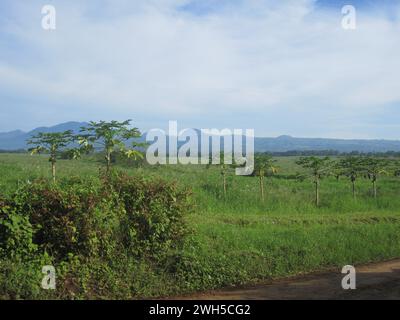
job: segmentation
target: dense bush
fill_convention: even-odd
[[[189,193],[178,188],[176,184],[162,181],[147,180],[139,177],[130,177],[121,173],[117,173],[110,177],[104,178],[99,182],[86,182],[79,179],[61,181],[58,185],[44,181],[37,181],[21,188],[7,201],[1,199],[0,206],[1,213],[0,222],[1,232],[0,247],[12,251],[29,249],[30,242],[60,260],[66,259],[69,254],[80,255],[87,257],[108,256],[127,251],[137,257],[161,258],[171,249],[179,248],[186,232],[184,216],[189,209]]]
[[[17,213],[15,207],[6,200],[0,198],[0,257],[17,258],[29,255],[36,250],[37,246],[33,242],[33,229],[28,217]]]
[[[152,257],[158,259],[164,257],[167,252],[171,249],[179,249],[183,242],[184,237],[187,231],[184,221],[184,215],[190,208],[190,193],[181,189],[174,183],[169,183],[159,180],[134,179],[120,173],[114,175],[105,184],[110,186],[117,194],[117,198],[121,201],[126,213],[122,218],[124,223],[122,224],[125,247],[129,247],[132,254],[140,256]]]
[[[102,295],[110,291],[117,292],[116,286],[119,282],[120,290],[125,289],[123,296],[135,295],[135,288],[125,282],[126,274],[145,268],[147,274],[155,266],[174,261],[170,256],[177,257],[177,250],[182,247],[187,230],[185,220],[185,214],[190,208],[189,192],[181,189],[174,183],[140,177],[131,177],[121,173],[116,174],[87,182],[78,178],[63,180],[56,184],[41,179],[20,187],[13,195],[6,199],[0,199],[0,271],[9,273],[9,282],[3,282],[4,288],[0,288],[0,296],[9,292],[10,288],[15,288],[13,272],[9,265],[34,266],[34,270],[26,273],[29,280],[11,296],[25,296],[24,292],[41,284],[37,280],[41,275],[38,261],[49,261],[56,266],[59,279],[62,283],[56,294],[65,297]],[[18,274],[25,272],[18,266]],[[16,262],[4,264],[7,260]],[[118,269],[118,273],[109,271]],[[109,274],[108,278],[103,274]],[[125,261],[126,265],[121,265]]]
[[[33,228],[32,241],[43,251],[60,260],[64,259],[70,254],[89,256],[95,256],[107,254],[115,248],[115,233],[118,227],[119,217],[124,214],[122,207],[115,206],[117,202],[113,201],[110,195],[103,193],[99,184],[87,183],[76,179],[69,181],[64,181],[60,184],[55,184],[44,181],[37,181],[18,190],[9,202],[12,209],[18,216],[28,218]]]

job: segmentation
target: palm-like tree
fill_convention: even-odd
[[[313,177],[313,181],[315,186],[315,203],[318,208],[320,201],[319,191],[320,185],[320,180],[324,177],[330,175],[333,164],[330,158],[328,157],[321,158],[312,156],[313,157],[302,157],[295,163],[310,171],[310,176]]]
[[[124,155],[129,158],[143,158],[143,154],[135,148],[147,146],[145,143],[136,142],[135,139],[140,138],[141,134],[138,128],[135,127],[131,128],[130,125],[131,120],[127,120],[122,122],[115,121],[107,122],[103,121],[97,122],[91,121],[87,127],[81,128],[81,132],[78,137],[78,141],[81,147],[81,151],[89,151],[98,148],[104,149],[103,150],[106,162],[107,173],[109,173],[111,168],[111,160],[112,154],[118,150]],[[131,143],[131,147],[129,148],[125,145],[129,140]]]
[[[61,132],[46,133],[40,132],[30,138],[27,142],[28,145],[33,145],[34,147],[29,149],[32,155],[35,154],[39,154],[45,152],[49,154],[49,162],[51,163],[52,173],[53,182],[56,182],[56,167],[57,157],[61,150],[65,148],[72,143],[74,139],[72,130]]]
[[[270,173],[274,174],[278,172],[278,168],[279,167],[275,166],[276,160],[274,160],[271,156],[267,155],[259,155],[255,157],[255,173],[259,178],[260,193],[262,201],[264,202],[265,198],[264,185],[265,185],[264,181],[265,177],[268,173]]]
[[[222,179],[222,186],[224,198],[226,198],[227,194],[227,177],[231,168],[235,168],[236,166],[235,162],[234,161],[230,164],[226,164],[225,161],[225,156],[224,152],[220,152],[216,157],[213,157],[210,153],[209,158],[209,162],[206,167],[208,169],[212,166],[218,166]],[[219,157],[219,161],[217,161],[218,159]],[[218,163],[215,162],[220,162]]]
[[[366,157],[362,159],[362,163],[363,169],[372,183],[372,190],[374,198],[377,198],[377,183],[379,176],[384,175],[388,173],[387,169],[390,163],[391,162],[387,159],[378,158],[370,157]]]
[[[347,157],[342,159],[337,163],[337,167],[341,170],[342,174],[350,179],[352,186],[352,190],[353,198],[356,198],[356,181],[360,174],[362,173],[363,169],[363,163],[362,158],[354,156],[349,156]]]

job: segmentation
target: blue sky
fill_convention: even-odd
[[[57,9],[57,30],[45,32],[41,27],[41,9],[43,1],[2,0],[0,6],[0,131],[19,129],[27,130],[73,120],[80,121],[132,118],[141,129],[166,128],[169,120],[178,120],[180,128],[254,128],[257,136],[277,136],[283,134],[306,137],[368,138],[400,139],[400,93],[398,79],[400,68],[400,1],[270,0],[97,0],[75,1],[47,0]],[[357,30],[344,30],[341,26],[343,4],[353,4],[357,11]]]

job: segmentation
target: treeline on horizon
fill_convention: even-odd
[[[277,157],[296,156],[366,156],[389,157],[400,157],[400,152],[393,151],[379,152],[363,152],[357,151],[347,152],[343,152],[335,150],[291,150],[287,151],[276,151],[272,152],[268,151],[262,152],[254,152],[257,154],[262,154],[269,155]],[[29,151],[24,149],[8,150],[0,150],[0,154],[10,153],[11,154],[22,154],[29,153]]]

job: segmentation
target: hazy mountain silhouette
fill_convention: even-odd
[[[77,133],[81,127],[86,125],[88,123],[82,122],[68,122],[49,127],[40,127],[28,132],[24,132],[20,130],[11,131],[11,132],[0,133],[0,150],[12,150],[27,149],[28,147],[26,141],[36,134],[40,132],[50,133],[53,132],[60,132],[64,131],[71,130]]]
[[[384,152],[391,151],[400,152],[400,140],[373,140],[351,139],[337,139],[315,138],[298,138],[285,135],[274,138],[260,137],[255,138],[255,150],[259,152],[272,152],[301,151],[312,151],[332,150],[342,152],[350,152],[354,151],[363,152]],[[81,127],[88,124],[84,122],[68,122],[49,127],[40,127],[28,132],[17,130],[9,132],[0,133],[0,150],[16,150],[28,148],[26,142],[31,136],[41,132],[57,132],[71,130],[77,133]],[[138,140],[144,140],[144,137]],[[178,145],[182,145],[181,141]]]

